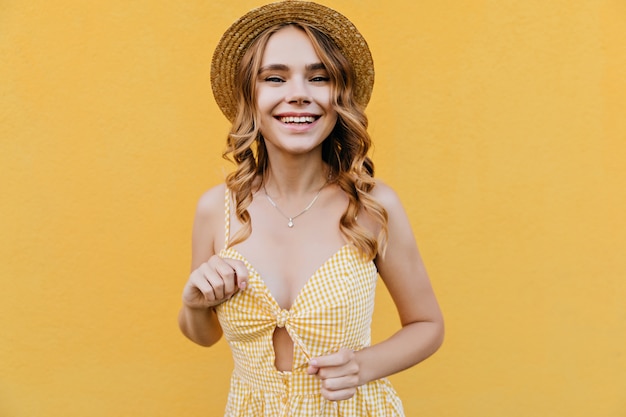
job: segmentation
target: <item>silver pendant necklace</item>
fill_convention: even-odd
[[[314,204],[316,202],[322,191],[328,183],[327,181],[318,191],[310,203],[299,213],[293,216],[289,216],[284,213],[278,206],[274,200],[268,194],[264,183],[263,185],[263,189],[266,197],[272,206],[284,217],[289,220],[288,221],[287,225],[289,228],[293,228],[295,219],[308,211]]]

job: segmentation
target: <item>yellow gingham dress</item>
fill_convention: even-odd
[[[358,350],[371,345],[370,329],[373,310],[377,271],[373,261],[364,261],[351,245],[345,245],[324,263],[309,279],[289,310],[281,309],[258,273],[236,249],[228,247],[230,228],[230,193],[227,187],[225,202],[225,247],[220,253],[221,257],[236,259],[243,261],[250,272],[248,287],[217,307],[216,312],[234,359],[234,367],[225,415],[229,417],[309,417],[404,416],[401,401],[387,379],[376,380],[357,388],[356,394],[348,400],[333,402],[324,399],[320,393],[321,382],[315,377],[306,373],[309,359],[334,352],[342,347]],[[278,371],[274,364],[273,333],[276,327],[284,327],[294,342],[294,358],[292,371]]]

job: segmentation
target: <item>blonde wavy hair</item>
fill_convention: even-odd
[[[256,81],[265,48],[270,37],[284,26],[292,25],[304,31],[311,41],[316,52],[330,75],[333,105],[338,115],[338,120],[332,132],[322,145],[322,158],[329,167],[333,182],[345,192],[349,200],[348,207],[341,217],[339,225],[341,233],[350,242],[368,259],[374,259],[379,253],[383,256],[387,242],[387,211],[369,194],[375,185],[374,174],[374,164],[367,154],[371,146],[371,139],[367,131],[368,121],[363,109],[354,99],[354,73],[350,63],[329,37],[314,27],[307,24],[290,22],[272,27],[260,35],[245,53],[235,78],[238,95],[238,105],[237,114],[227,139],[227,145],[223,157],[236,163],[236,169],[227,176],[226,184],[233,193],[236,219],[243,225],[228,244],[232,246],[247,239],[252,231],[251,219],[247,209],[253,198],[253,194],[263,183],[269,164],[266,147],[258,126],[259,115],[256,103]],[[357,215],[362,207],[380,225],[378,237],[357,223]]]

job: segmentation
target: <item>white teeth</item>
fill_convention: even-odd
[[[291,116],[287,117],[280,117],[279,120],[283,123],[312,123],[315,121],[315,117],[311,116],[306,116],[294,117]]]

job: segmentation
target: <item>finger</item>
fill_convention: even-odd
[[[236,276],[235,272],[229,264],[225,262],[220,262],[216,267],[216,272],[219,276],[221,282],[215,282],[219,285],[221,285],[221,289],[224,297],[232,295],[236,290]]]
[[[247,268],[243,262],[235,259],[228,258],[224,258],[224,261],[229,264],[231,268],[235,271],[237,285],[239,289],[243,289],[247,288],[249,276],[249,272]]]
[[[198,285],[198,289],[203,293],[204,298],[209,304],[215,302],[216,298],[215,292],[211,285],[206,281],[204,281]]]
[[[190,282],[191,291],[195,290],[201,293],[203,299],[210,303],[215,300],[215,294],[212,287],[209,283],[204,276],[193,276]]]
[[[310,365],[309,365],[306,370],[307,374],[312,375],[314,375],[318,373],[319,369],[320,368]]]
[[[348,375],[339,377],[326,379],[322,379],[322,388],[328,391],[340,391],[355,388],[358,384],[358,377],[355,375]]]
[[[217,301],[225,299],[225,280],[221,276],[217,275],[211,275],[205,278],[212,288],[215,295],[215,300]]]
[[[231,266],[221,258],[217,256],[213,256],[209,261],[204,264],[202,269],[205,276],[214,289],[217,299],[221,300],[231,295],[235,292],[235,281],[236,279],[235,272]]]
[[[359,371],[359,367],[357,363],[353,361],[340,366],[330,367],[323,367],[318,370],[317,375],[320,379],[324,380],[329,379],[342,377],[352,375],[357,375]]]
[[[354,359],[354,352],[349,349],[342,348],[337,352],[330,354],[322,356],[316,357],[309,361],[309,365],[320,368],[324,368],[331,367],[341,366]]]
[[[353,397],[356,393],[356,388],[353,388],[335,391],[330,391],[326,389],[322,388],[321,393],[324,398],[330,401],[339,401],[349,399]]]

